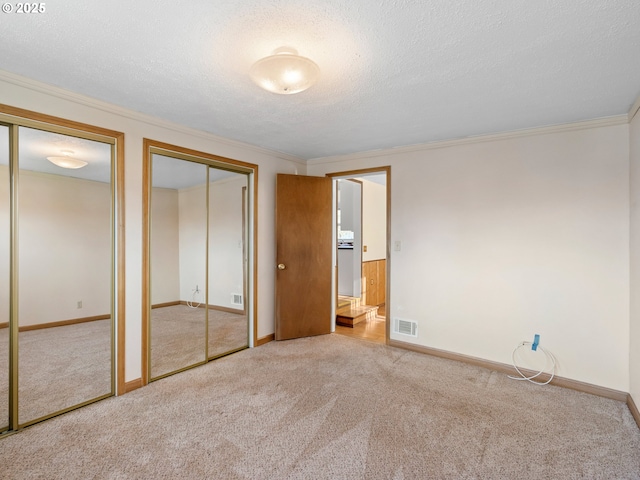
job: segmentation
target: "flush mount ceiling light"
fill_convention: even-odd
[[[70,169],[76,169],[81,168],[87,165],[86,161],[81,160],[71,157],[74,153],[73,151],[69,150],[61,150],[62,156],[53,156],[47,157],[47,160],[60,167]]]
[[[320,72],[318,65],[308,58],[297,55],[297,50],[289,47],[282,47],[275,50],[272,55],[259,60],[253,64],[250,70],[250,76],[257,85],[268,91],[279,94],[293,94],[301,92],[312,86],[318,79]]]

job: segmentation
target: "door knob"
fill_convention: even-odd
[[[287,267],[283,264],[282,263],[278,264],[277,268],[280,270],[285,270],[286,268]]]

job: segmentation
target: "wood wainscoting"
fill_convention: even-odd
[[[386,259],[368,261],[362,263],[362,290],[361,297],[363,305],[377,306],[386,303]]]

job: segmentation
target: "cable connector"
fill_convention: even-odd
[[[508,378],[515,380],[524,380],[539,385],[547,385],[552,381],[555,375],[556,365],[556,360],[554,356],[551,352],[547,351],[538,345],[539,340],[539,336],[537,333],[534,338],[534,343],[524,341],[516,346],[512,353],[512,363],[516,371],[520,376],[516,376],[508,375]],[[521,371],[516,362],[516,354],[519,349],[529,345],[531,345],[531,349],[535,351],[540,351],[546,358],[545,367],[533,375],[528,376]],[[544,382],[535,380],[544,374],[549,375],[549,378]]]

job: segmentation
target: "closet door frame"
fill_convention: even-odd
[[[9,127],[10,228],[10,286],[9,365],[9,433],[60,414],[76,409],[107,397],[124,393],[125,297],[124,245],[124,133],[36,112],[0,104],[0,123]],[[111,308],[111,389],[110,393],[21,424],[18,415],[18,378],[19,374],[18,353],[19,314],[18,309],[18,221],[18,184],[19,154],[17,146],[19,127],[30,128],[97,141],[111,145]]]
[[[247,270],[246,289],[251,293],[245,306],[249,321],[249,348],[257,345],[257,231],[258,165],[162,142],[151,139],[143,138],[143,220],[142,237],[143,241],[142,256],[142,323],[142,377],[142,387],[151,381],[150,368],[151,343],[150,334],[151,300],[151,214],[152,160],[153,154],[189,161],[224,170],[247,175],[248,179],[247,185],[249,214],[247,224],[248,230],[248,250],[249,266]],[[205,363],[218,357],[209,358],[207,352]],[[188,367],[171,373],[176,373],[193,367]],[[208,341],[208,333],[204,341]]]

